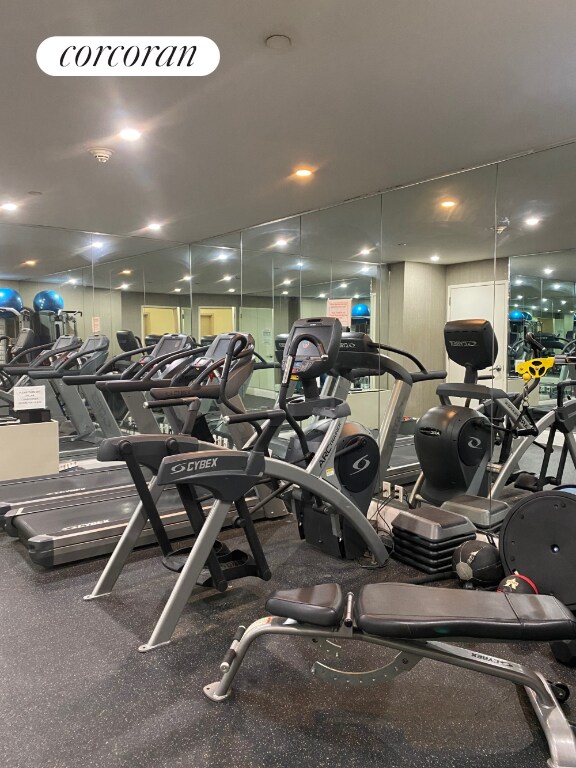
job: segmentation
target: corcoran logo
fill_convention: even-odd
[[[475,341],[456,341],[450,340],[449,342],[450,346],[457,347],[473,347],[477,346],[477,342]]]
[[[52,76],[203,76],[213,72],[219,64],[220,54],[218,47],[210,38],[199,36],[154,37],[124,36],[56,36],[45,39],[37,49],[36,57],[38,65],[43,72]]]
[[[183,472],[195,472],[203,470],[215,468],[217,466],[218,458],[205,458],[203,459],[193,460],[183,463],[173,465],[170,470],[171,474],[179,474]]]

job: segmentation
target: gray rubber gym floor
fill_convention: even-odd
[[[272,582],[264,583],[252,578],[237,583],[224,595],[201,590],[192,597],[171,645],[142,656],[135,648],[147,638],[176,577],[162,567],[152,547],[136,553],[111,597],[84,603],[102,568],[101,560],[45,571],[29,563],[19,542],[5,537],[0,540],[1,648],[1,710],[0,765],[12,768],[92,768],[206,766],[237,768],[312,766],[379,768],[383,766],[521,768],[545,766],[547,755],[544,739],[523,691],[506,682],[426,661],[392,683],[362,689],[337,687],[315,680],[308,672],[316,654],[313,643],[275,638],[257,641],[238,675],[234,698],[220,705],[203,698],[202,686],[217,679],[219,663],[238,624],[263,616],[263,602],[272,589],[337,580],[349,589],[370,581],[406,580],[418,574],[395,562],[378,571],[326,557],[299,541],[294,522],[289,518],[257,524],[274,573]],[[576,673],[555,663],[546,644],[477,645],[492,654],[516,660],[542,671],[549,679],[576,684]],[[352,668],[373,668],[380,653],[359,643],[345,652]]]

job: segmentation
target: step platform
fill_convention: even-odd
[[[503,501],[471,495],[459,495],[443,503],[441,507],[443,509],[463,516],[472,522],[477,529],[496,532],[503,522],[511,507]]]
[[[426,505],[413,510],[402,510],[395,518],[392,525],[392,533],[394,545],[392,556],[396,559],[428,574],[446,573],[452,571],[452,556],[456,548],[466,541],[475,539],[476,533],[475,526],[466,517],[447,510]]]

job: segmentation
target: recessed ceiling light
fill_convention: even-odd
[[[174,288],[173,291],[178,293],[181,292],[182,289],[180,288]]]
[[[134,128],[126,128],[121,130],[119,134],[120,138],[126,141],[135,141],[141,138],[141,132]]]
[[[76,285],[78,281],[78,280],[74,278],[72,278],[67,281],[69,283],[67,284]]]
[[[232,280],[232,276],[228,275],[224,275],[222,279],[227,282],[231,281]]]
[[[8,202],[1,205],[2,210],[8,211],[12,212],[18,209],[18,205],[14,203]]]
[[[288,291],[284,290],[286,291],[282,291],[283,296],[284,295],[287,295],[288,293]]]
[[[560,289],[560,284],[557,283],[553,285],[553,289],[558,290]]]
[[[437,255],[432,255],[430,258],[431,261],[435,262],[439,261],[440,257]]]
[[[523,281],[521,279],[517,279],[516,281],[515,279],[515,285],[517,286],[522,285]]]
[[[551,268],[546,268],[543,270],[546,275],[551,275],[554,270]]]
[[[542,301],[543,303],[548,301],[548,300],[547,298],[543,298]]]
[[[365,247],[360,250],[360,254],[364,256],[366,256],[370,254],[370,249],[366,247]]]
[[[515,303],[514,305],[513,303],[513,307],[516,308],[519,306],[519,305]]]
[[[366,273],[369,269],[370,268],[366,265],[364,265],[361,269],[360,271],[364,273]]]
[[[320,293],[322,294],[319,294],[318,298],[325,298],[326,296],[326,294],[324,293]]]
[[[539,224],[541,220],[540,218],[536,217],[529,217],[525,219],[525,224],[529,226],[535,226]]]
[[[562,300],[561,303],[563,305],[567,304],[566,303],[566,300]]]
[[[224,253],[220,253],[217,258],[218,260],[222,261],[226,261],[228,258],[228,254]]]
[[[130,269],[124,269],[118,274],[126,275],[130,275],[132,274],[132,270]]]
[[[232,293],[235,292],[236,289],[235,288],[231,288],[227,290],[229,291],[228,292]]]
[[[531,306],[532,311],[533,310],[535,310],[538,308],[535,306]]]
[[[295,171],[295,175],[298,177],[304,178],[309,177],[313,175],[313,171],[309,169],[303,168],[302,168]]]
[[[353,298],[355,299],[359,299],[359,295],[358,294],[354,294]]]
[[[441,202],[441,206],[445,208],[452,208],[456,206],[456,202],[452,200],[448,200]]]
[[[151,222],[146,228],[152,231],[157,231],[161,229],[162,228],[162,224],[155,222]]]
[[[297,263],[298,268],[303,266],[303,261],[299,260]]]
[[[92,243],[91,242],[91,247],[97,248],[98,249],[102,248],[104,244],[103,243],[102,241],[96,241]]]
[[[192,276],[191,275],[187,275],[182,278],[182,281],[190,281],[192,280]]]
[[[37,264],[37,260],[28,260],[23,263],[27,266],[34,266]]]
[[[292,281],[293,280],[288,279],[284,279],[282,283],[284,285],[291,285]]]
[[[344,288],[348,287],[348,284],[346,282],[342,282],[341,284],[340,282],[340,288]]]
[[[522,295],[518,295],[516,298],[519,300],[520,300],[524,297]]]
[[[129,288],[129,284],[123,283],[119,286],[120,291],[121,290],[127,290]]]
[[[288,243],[288,241],[287,240],[283,238],[279,238],[279,239],[275,241],[274,246],[281,247],[285,247]]]

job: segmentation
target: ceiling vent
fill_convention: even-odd
[[[99,163],[107,163],[110,159],[114,151],[106,148],[89,148],[88,151]]]

